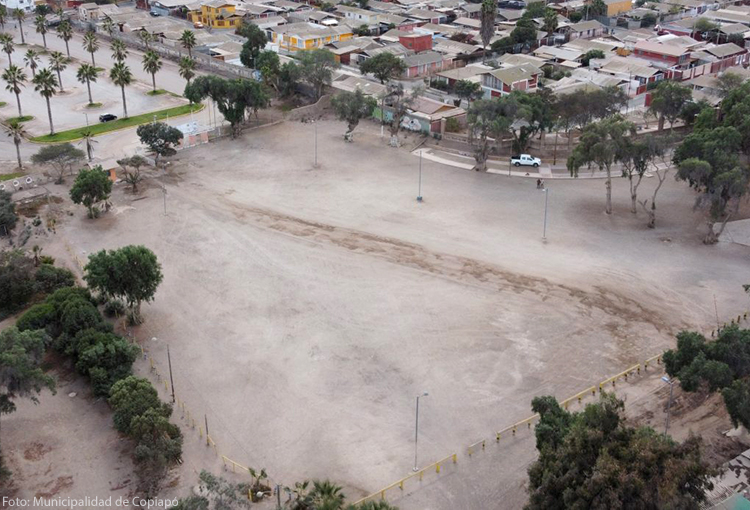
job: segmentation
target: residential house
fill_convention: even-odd
[[[295,51],[321,48],[327,44],[339,41],[345,41],[353,38],[353,33],[351,28],[345,25],[337,26],[327,26],[310,23],[291,23],[286,25],[270,28],[271,41],[282,49],[289,51]]]
[[[493,68],[491,67],[479,64],[473,64],[462,67],[458,67],[436,73],[436,78],[451,87],[455,86],[456,82],[464,80],[477,83],[481,83],[481,76],[493,70]]]
[[[418,9],[411,9],[405,12],[404,15],[419,22],[436,24],[447,23],[449,17],[444,13],[440,13],[440,12],[416,8]]]
[[[277,16],[284,11],[277,7],[261,4],[244,4],[243,9],[246,14],[246,18],[253,19],[265,18],[273,16]]]
[[[427,76],[443,70],[452,67],[452,60],[439,53],[432,51],[426,51],[421,53],[405,56],[403,59],[407,68],[403,76],[407,78],[413,78],[423,76]]]
[[[481,3],[466,3],[455,10],[457,16],[469,18],[474,19],[479,19],[481,16]]]
[[[287,13],[290,13],[308,10],[314,10],[311,6],[305,3],[291,1],[289,0],[276,0],[267,3],[278,8]]]
[[[465,61],[474,58],[480,58],[483,53],[483,48],[478,45],[473,45],[451,40],[450,39],[438,38],[433,45],[433,49],[454,59],[459,58]]]
[[[344,16],[348,20],[355,22],[357,26],[364,24],[369,26],[370,25],[377,24],[379,21],[378,17],[379,13],[372,11],[350,6],[340,5],[336,7],[336,11]]]
[[[368,96],[379,98],[386,92],[386,87],[385,85],[368,80],[362,77],[347,75],[342,75],[331,83],[332,87],[338,90],[349,92],[353,92],[359,90]]]
[[[599,22],[595,20],[590,20],[573,24],[563,29],[568,33],[571,40],[578,38],[591,39],[599,37],[605,32],[605,27]]]
[[[537,89],[539,77],[543,74],[540,68],[527,64],[512,67],[497,69],[482,75],[482,88],[486,98],[497,97],[509,94],[514,90],[525,91],[534,91]]]
[[[656,67],[670,67],[687,64],[690,56],[690,51],[683,47],[667,44],[661,44],[657,42],[649,41],[640,41],[635,44],[633,51],[633,55],[653,62]]]
[[[206,27],[221,29],[235,29],[241,25],[243,17],[236,13],[236,4],[220,0],[210,0],[212,1],[202,3],[201,8],[197,16],[194,11],[190,13],[193,22],[199,21]]]
[[[417,121],[420,127],[419,131],[434,133],[444,134],[445,132],[448,119],[453,119],[460,126],[466,126],[466,110],[453,105],[440,102],[426,97],[420,96],[409,106],[409,110],[406,116],[408,121],[415,127]]]
[[[433,42],[432,35],[416,33],[412,32],[399,36],[399,43],[403,45],[404,47],[417,53],[424,51],[432,50]]]
[[[471,18],[461,17],[454,20],[453,24],[456,26],[466,28],[473,30],[481,30],[481,19],[475,19]]]
[[[604,0],[607,10],[605,15],[608,17],[612,17],[624,12],[629,12],[632,8],[632,4],[631,0]]]
[[[91,2],[92,3],[84,3],[78,6],[78,16],[80,20],[86,22],[90,21],[94,21],[98,19],[98,15],[99,5],[95,3]],[[34,7],[31,2],[28,10]]]

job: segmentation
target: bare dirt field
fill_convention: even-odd
[[[604,182],[596,179],[550,181],[547,241],[541,241],[544,197],[532,180],[464,171],[424,161],[422,204],[416,202],[418,159],[405,150],[415,145],[413,138],[401,149],[388,149],[371,124],[360,127],[354,144],[343,143],[341,122],[318,122],[319,168],[313,168],[313,125],[286,123],[180,153],[162,182],[167,188],[165,216],[162,189],[154,181],[136,198],[117,185],[113,210],[97,221],[87,219],[82,209],[60,220],[50,251],[68,243],[78,256],[128,244],[143,244],[154,250],[163,265],[164,279],[154,303],[144,306],[145,324],[134,333],[166,374],[166,344],[170,346],[176,391],[197,415],[207,414],[212,434],[223,453],[246,465],[267,468],[273,480],[289,484],[304,478],[330,478],[346,486],[349,497],[363,496],[403,476],[413,467],[414,396],[428,391],[420,406],[420,465],[428,464],[529,415],[532,397],[549,393],[564,398],[673,345],[673,334],[685,326],[708,330],[715,321],[714,296],[723,321],[747,308],[741,285],[745,280],[748,248],[729,243],[708,247],[700,244],[702,221],[692,210],[693,196],[683,183],[667,182],[659,198],[658,229],[647,230],[644,216],[629,213],[626,181],[614,182],[615,210],[611,217],[604,215]],[[524,467],[534,456],[520,441],[397,503],[402,508],[518,508],[523,504]],[[654,184],[648,179],[640,192],[647,193]]]

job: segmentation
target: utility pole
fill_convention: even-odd
[[[172,369],[170,352],[169,347],[169,345],[167,345],[168,364],[170,377],[171,393],[172,399],[172,403],[175,403],[176,399],[175,398],[175,390],[174,386]]]
[[[422,151],[420,148],[419,161],[419,169],[418,188],[418,192],[417,201],[420,202],[423,200],[421,192],[422,176]]]
[[[418,451],[417,446],[418,448],[418,437],[419,415],[419,402],[420,398],[428,396],[428,392],[425,392],[421,395],[416,396],[416,411],[415,434],[415,447],[414,462],[414,466],[413,471],[416,472],[418,471],[418,464],[417,459]]]
[[[545,199],[544,217],[543,228],[543,235],[542,239],[546,241],[547,216],[548,206],[548,188],[544,187]]]

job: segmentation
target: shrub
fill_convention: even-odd
[[[171,407],[161,402],[156,391],[148,380],[134,376],[130,376],[115,383],[111,388],[109,402],[114,411],[113,421],[116,429],[121,432],[130,435],[133,418],[140,416],[150,409],[154,410],[167,418],[171,415]]]
[[[138,347],[129,343],[123,338],[113,334],[99,334],[100,341],[84,350],[79,350],[78,359],[76,363],[76,369],[81,373],[90,377],[95,395],[108,395],[113,384],[131,374],[131,367],[138,355],[139,351]]]
[[[70,299],[63,305],[61,316],[61,324],[62,334],[72,338],[81,330],[98,326],[102,321],[101,315],[91,302],[80,299]]]
[[[75,277],[71,271],[63,268],[57,268],[51,265],[42,264],[38,269],[35,275],[38,290],[45,293],[51,292],[59,288],[75,286]]]
[[[449,118],[446,122],[446,131],[449,132],[458,132],[461,130],[461,126],[459,121],[457,119],[453,118]]]
[[[106,302],[104,308],[104,313],[109,317],[121,316],[125,314],[126,310],[126,306],[121,300],[117,299],[113,299]]]
[[[55,310],[53,306],[47,303],[43,303],[32,306],[17,320],[16,327],[21,331],[43,329],[55,322]]]
[[[31,299],[35,292],[33,277],[34,266],[32,261],[18,250],[0,252],[0,318],[22,307]]]
[[[54,265],[55,261],[55,258],[47,255],[39,255],[39,260],[41,264]]]

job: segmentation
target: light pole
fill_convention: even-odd
[[[542,239],[546,241],[547,216],[548,206],[548,188],[545,187],[543,190],[545,195],[544,219],[543,222],[543,235]]]
[[[313,121],[314,127],[314,163],[313,167],[315,168],[319,168],[318,161],[318,154],[317,133],[317,122]]]
[[[419,404],[420,398],[428,396],[428,392],[425,392],[421,395],[416,396],[416,410],[415,433],[415,447],[414,462],[414,466],[413,470],[414,472],[418,471],[417,459],[418,451],[417,447],[418,445],[418,437],[419,415]]]
[[[673,389],[674,381],[667,376],[663,376],[661,379],[670,385],[670,392],[667,410],[666,424],[665,429],[665,436],[667,435],[670,423],[670,418],[671,408],[673,400]]]
[[[417,201],[420,202],[423,200],[421,192],[422,174],[422,150],[420,150],[419,159],[419,167],[418,188],[418,192]]]

